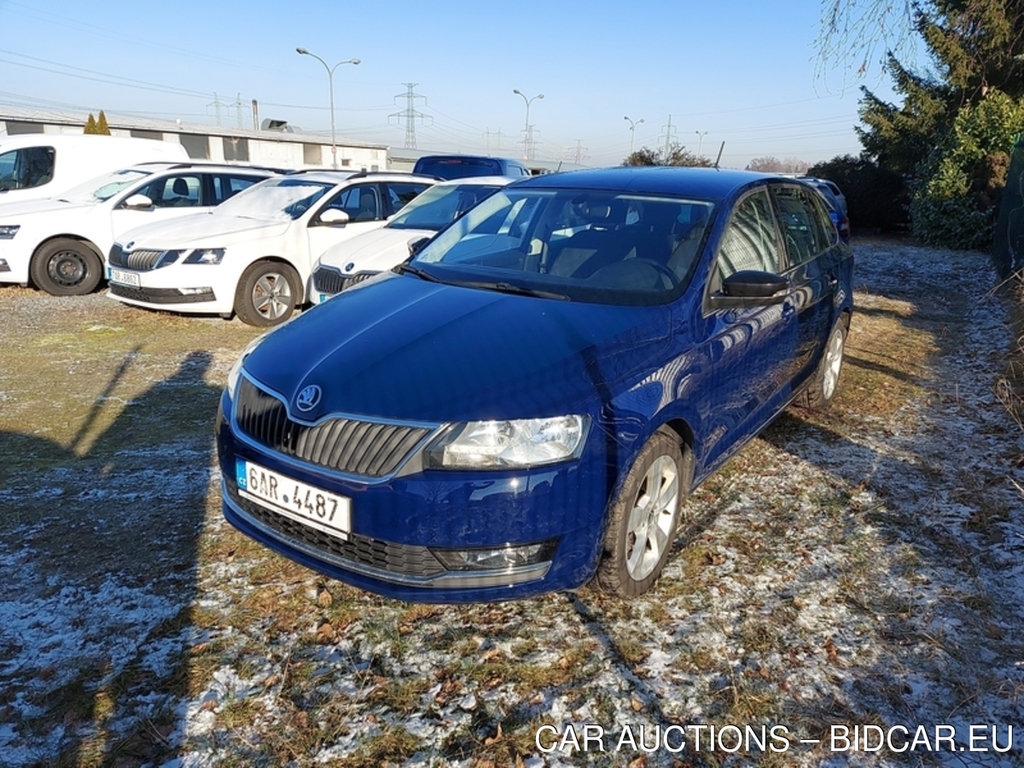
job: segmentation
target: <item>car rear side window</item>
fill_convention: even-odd
[[[386,216],[392,215],[400,210],[408,203],[426,189],[430,186],[424,183],[402,182],[388,182],[383,185],[386,190],[385,198],[387,202],[387,207]]]
[[[818,194],[810,189],[786,186],[773,188],[773,194],[779,213],[779,219],[790,263],[794,265],[805,263],[821,253],[832,245],[834,239],[829,236],[829,230],[835,227],[827,226],[821,218],[826,215],[816,198]]]
[[[55,151],[53,147],[40,146],[13,150],[0,154],[0,190],[26,189],[42,186],[53,179],[55,160]]]
[[[218,204],[231,197],[235,194],[245,189],[262,180],[260,178],[237,176],[223,174],[219,174],[213,177],[214,204]]]
[[[774,273],[780,272],[780,261],[777,231],[771,206],[766,191],[762,189],[749,194],[737,205],[724,233],[717,256],[716,273],[713,277],[711,290],[719,290],[724,279],[737,272],[744,270],[753,270]]]

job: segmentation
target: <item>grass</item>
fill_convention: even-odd
[[[222,755],[221,765],[395,766],[413,758],[438,765],[462,759],[476,766],[515,765],[534,754],[536,728],[575,719],[605,724],[693,718],[720,723],[782,722],[817,734],[831,722],[886,722],[868,703],[906,712],[907,695],[890,670],[908,669],[916,652],[958,657],[971,647],[955,636],[924,632],[919,620],[936,563],[915,538],[922,521],[908,520],[872,477],[858,483],[809,464],[792,446],[798,437],[840,454],[866,435],[880,440],[915,429],[916,409],[929,400],[935,357],[960,341],[945,317],[923,313],[911,300],[858,294],[841,388],[830,412],[789,412],[695,491],[688,509],[692,522],[678,542],[666,576],[643,598],[622,602],[588,591],[515,604],[432,606],[383,600],[323,578],[243,537],[221,519],[218,493],[209,488],[212,415],[227,368],[255,331],[235,323],[131,311],[103,299],[79,313],[34,313],[34,344],[13,345],[0,376],[0,429],[10,460],[0,463],[0,486],[34,502],[14,505],[6,495],[0,532],[22,536],[31,564],[50,581],[37,594],[54,598],[64,583],[91,583],[111,573],[190,606],[154,625],[145,641],[181,646],[168,671],[154,672],[137,659],[108,680],[101,665],[83,665],[53,704],[50,692],[32,700],[44,710],[21,719],[22,727],[43,734],[69,723],[82,729],[57,765],[126,767],[161,763],[187,750]],[[179,715],[160,709],[116,734],[113,727],[135,692],[149,688],[196,702],[206,695],[202,723],[181,748],[167,741]],[[999,599],[972,581],[971,588],[944,594],[992,632]],[[1010,510],[986,501],[966,526],[974,534],[999,531]],[[253,686],[214,697],[216,676],[228,669]],[[1024,366],[1016,356],[1007,361],[1007,391],[1024,393]],[[20,689],[0,686],[0,720],[14,718]],[[963,504],[984,493],[981,481],[966,475],[956,479]],[[946,481],[942,466],[923,461],[908,470],[936,484]],[[763,766],[788,765],[787,757],[768,754],[751,758]],[[1,289],[0,300],[25,301],[17,289]],[[966,699],[974,689],[959,679],[950,683]],[[726,764],[726,755],[707,755],[704,765]],[[968,559],[970,550],[952,550],[950,558]],[[89,496],[90,484],[107,495]]]

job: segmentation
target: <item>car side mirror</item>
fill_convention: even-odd
[[[318,219],[318,224],[326,226],[343,226],[350,222],[349,214],[342,210],[334,208],[329,208],[321,213]]]
[[[773,273],[756,270],[741,270],[731,275],[723,280],[721,291],[711,295],[710,302],[713,308],[723,308],[753,306],[767,306],[780,303],[787,297],[789,284],[785,277]]]
[[[431,238],[429,237],[421,237],[413,239],[408,242],[408,248],[410,257],[414,256],[420,252],[427,244]]]
[[[147,210],[153,207],[153,202],[147,195],[141,194],[133,194],[126,199],[123,204],[124,208],[135,210]]]

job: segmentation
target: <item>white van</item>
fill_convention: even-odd
[[[42,134],[42,133],[0,137],[0,205],[11,202],[51,197],[99,175],[143,162],[160,161],[166,162],[185,161],[189,159],[185,148],[180,144],[157,140],[99,135]]]

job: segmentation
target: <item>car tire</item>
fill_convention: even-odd
[[[299,300],[302,290],[298,273],[289,265],[281,262],[259,261],[249,266],[242,275],[236,290],[235,303],[235,314],[246,324],[258,327],[271,327],[284,322],[291,316]]]
[[[61,296],[72,296],[90,294],[99,284],[103,276],[103,260],[90,245],[82,241],[69,238],[59,238],[47,242],[36,251],[30,262],[30,275],[32,283],[40,289],[52,295]]]
[[[603,555],[596,574],[597,585],[603,591],[621,597],[637,596],[648,590],[660,574],[667,560],[679,521],[681,508],[689,488],[688,464],[676,436],[660,430],[644,445],[627,474],[610,508],[609,520],[605,534]]]
[[[831,403],[837,389],[839,376],[841,372],[847,331],[845,319],[841,317],[833,327],[816,369],[811,380],[798,397],[797,404],[807,409],[820,410],[827,408]]]

